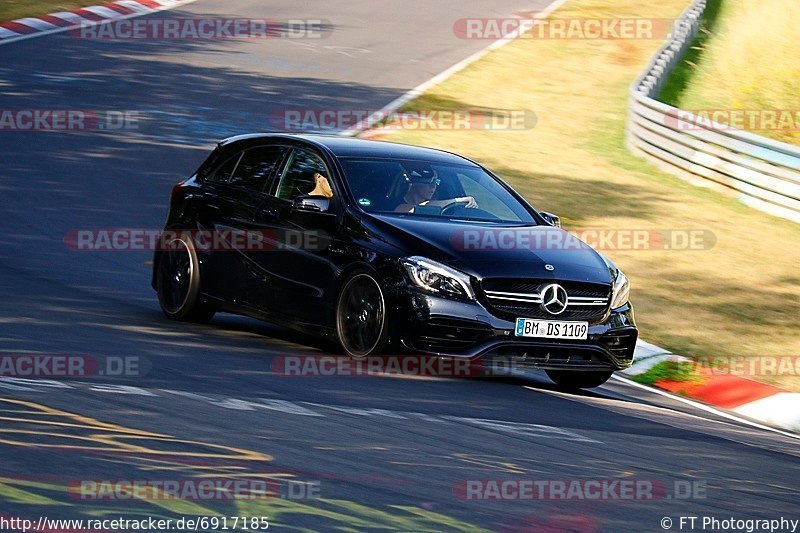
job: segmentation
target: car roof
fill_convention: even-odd
[[[403,159],[418,159],[434,162],[449,163],[473,166],[477,164],[462,156],[441,150],[390,142],[361,139],[353,137],[319,134],[256,133],[226,138],[219,145],[225,145],[236,142],[267,140],[300,140],[326,149],[337,158],[380,158]]]

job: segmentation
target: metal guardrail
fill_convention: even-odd
[[[738,192],[741,201],[750,206],[800,223],[800,147],[777,141],[710,121],[655,100],[669,73],[678,65],[695,38],[706,6],[706,0],[695,0],[681,16],[667,41],[652,59],[643,74],[635,81],[630,90],[627,144],[632,153],[643,156],[663,169],[698,184],[715,183]]]

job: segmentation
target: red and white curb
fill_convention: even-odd
[[[67,31],[88,23],[97,24],[136,17],[174,8],[191,3],[197,0],[120,0],[109,4],[86,7],[70,11],[58,12],[40,16],[17,19],[9,22],[0,23],[0,45],[40,36]]]
[[[800,393],[789,392],[763,382],[736,375],[715,373],[709,370],[705,371],[701,368],[699,372],[701,379],[699,383],[687,382],[662,381],[655,384],[659,389],[688,398],[776,427],[795,432],[800,432]],[[631,376],[642,374],[657,364],[664,361],[689,362],[691,359],[671,353],[654,345],[641,341],[637,343],[633,366],[620,374]]]

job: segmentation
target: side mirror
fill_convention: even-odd
[[[292,210],[308,212],[318,212],[323,213],[328,212],[330,205],[330,199],[324,196],[300,195],[293,200]]]
[[[540,214],[545,220],[547,222],[552,226],[560,228],[561,226],[560,217],[552,213],[546,212],[540,212]]]

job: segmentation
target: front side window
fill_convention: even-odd
[[[328,171],[320,157],[312,152],[305,149],[295,149],[279,184],[276,196],[281,199],[292,200],[301,195],[311,195],[333,197]]]
[[[231,185],[257,191],[268,191],[274,178],[276,168],[280,163],[285,153],[285,148],[273,146],[264,146],[247,149],[242,155],[228,183]]]

